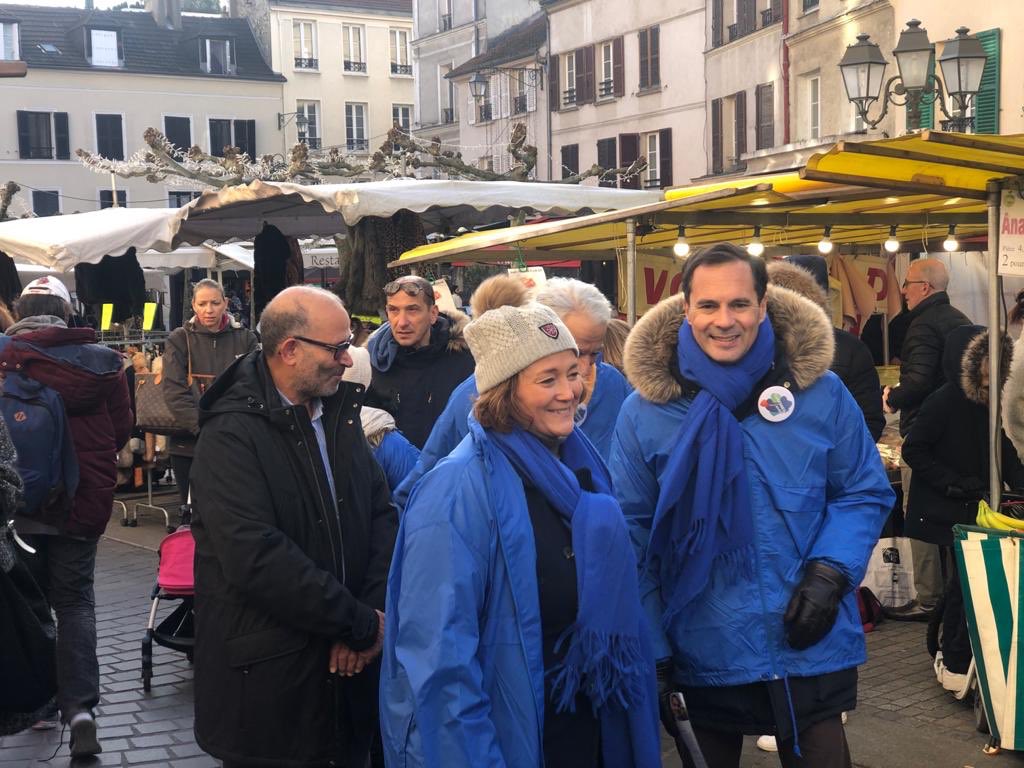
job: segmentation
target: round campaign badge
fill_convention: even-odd
[[[771,422],[780,422],[789,418],[795,410],[795,400],[791,391],[783,386],[772,386],[765,389],[758,397],[758,410],[765,419]]]

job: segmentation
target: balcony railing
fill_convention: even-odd
[[[577,100],[576,89],[574,88],[570,88],[563,91],[563,106],[571,106],[575,105]]]
[[[440,31],[446,31],[451,30],[453,25],[452,20],[452,14],[443,14],[440,18]]]
[[[27,149],[25,156],[24,154],[25,159],[53,159],[54,155],[54,150],[52,146],[30,145]]]
[[[525,114],[528,108],[527,101],[527,96],[524,94],[520,95],[514,96],[512,100],[512,113],[516,115]]]
[[[367,65],[365,61],[344,60],[344,71],[349,72],[358,72],[365,73],[367,70]]]
[[[761,18],[762,28],[767,27],[782,20],[781,14],[776,14],[774,8],[769,8],[761,10]]]
[[[408,64],[401,64],[393,62],[391,64],[391,73],[399,75],[413,75],[413,70],[412,65]]]
[[[294,62],[295,69],[306,69],[313,70],[318,69],[318,58],[295,57]]]
[[[349,138],[346,142],[346,147],[349,152],[368,152],[368,139],[362,138]]]
[[[614,95],[614,81],[610,79],[604,80],[598,83],[598,97],[608,97]]]
[[[660,182],[660,178],[645,178],[643,182],[643,186],[648,189],[655,188],[659,188],[661,184]]]
[[[322,140],[320,137],[300,137],[300,143],[305,143],[309,149],[313,150],[317,150],[321,148],[321,144]]]
[[[448,107],[450,108],[442,108],[442,124],[451,124],[455,122],[454,108]]]
[[[492,105],[489,103],[484,103],[479,106],[478,111],[478,122],[487,122],[493,120],[493,114]]]

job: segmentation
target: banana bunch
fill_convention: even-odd
[[[990,507],[985,500],[980,500],[979,505],[977,519],[977,524],[981,527],[997,530],[1008,531],[1019,533],[1024,533],[1024,520],[1019,519],[997,512]]]

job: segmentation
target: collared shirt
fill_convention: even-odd
[[[316,438],[331,492],[331,505],[336,507],[336,492],[333,474],[329,459],[325,430],[323,419],[324,412],[322,398],[315,398],[310,403],[311,408],[310,419]],[[276,389],[285,406],[296,407],[280,389]]]

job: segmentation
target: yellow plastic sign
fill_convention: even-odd
[[[151,331],[153,328],[156,314],[157,304],[154,302],[144,302],[143,325],[143,331]]]
[[[112,319],[114,305],[111,303],[106,303],[102,305],[101,322],[101,330],[106,331],[110,330]]]

